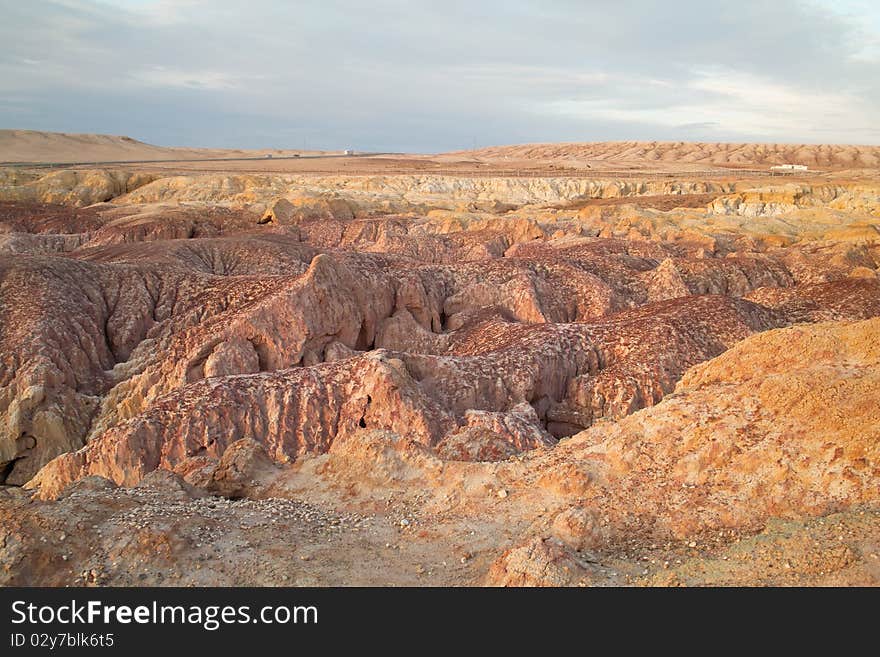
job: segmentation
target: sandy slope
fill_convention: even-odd
[[[301,151],[183,148],[154,146],[125,136],[94,134],[74,134],[21,130],[0,130],[0,162],[80,162],[99,161],[156,160],[178,158],[191,159],[217,157],[258,157],[267,153],[281,154]]]
[[[472,168],[481,161],[489,166],[529,169],[554,163],[577,167],[627,169],[633,167],[681,171],[721,166],[738,168],[763,167],[781,163],[805,164],[815,169],[880,169],[880,146],[658,142],[597,142],[587,143],[532,144],[489,147],[477,150],[428,156],[407,155],[393,160],[351,160],[357,166],[369,166],[370,170],[422,169],[467,165]],[[0,130],[0,162],[71,162],[258,157],[271,153],[277,157],[295,153],[321,154],[315,151],[256,149],[252,150],[163,147],[144,143],[125,136],[90,134],[72,134],[23,130]],[[267,162],[259,168],[290,168],[290,162]],[[344,160],[329,163],[334,168],[343,168]],[[227,168],[234,165],[218,163],[210,167]],[[315,163],[301,163],[307,167],[314,167]]]
[[[875,168],[880,166],[880,146],[775,144],[671,142],[648,142],[628,141],[616,142],[533,144],[489,147],[466,152],[473,157],[491,159],[502,158],[544,160],[591,160],[603,162],[627,162],[700,163],[710,165],[760,166],[786,163],[801,164],[822,168]]]

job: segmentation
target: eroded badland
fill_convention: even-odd
[[[0,169],[0,512],[0,584],[93,585],[502,584],[513,585],[878,584],[880,568],[880,148],[805,146],[631,143],[513,147],[437,156],[303,157],[255,161]],[[772,178],[770,165],[806,163],[811,170]],[[126,142],[122,159],[161,159]],[[6,135],[27,161],[33,143]]]

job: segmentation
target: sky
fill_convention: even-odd
[[[437,152],[501,144],[564,141],[648,140],[880,144],[880,2],[873,0],[445,0],[439,3],[416,0],[247,0],[0,0],[0,128],[121,134],[159,145],[259,148],[353,148],[366,151]]]

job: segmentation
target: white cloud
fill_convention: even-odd
[[[111,6],[115,9],[120,9],[130,14],[129,18],[141,22],[145,21],[149,24],[164,26],[187,23],[192,15],[192,10],[197,9],[205,4],[204,0],[99,0],[103,4]]]
[[[221,71],[203,70],[185,70],[162,67],[155,67],[133,72],[127,78],[136,84],[152,87],[159,87],[208,90],[233,90],[240,86],[242,79]]]
[[[464,79],[482,82],[552,86],[566,86],[570,88],[575,88],[585,85],[593,85],[609,83],[612,77],[609,73],[601,71],[581,71],[557,67],[528,66],[524,65],[490,65],[480,66],[463,66],[451,69],[452,73]]]
[[[482,144],[530,141],[625,139],[751,139],[880,142],[880,83],[876,0],[739,0],[734,8],[719,9],[699,0],[658,3],[654,0],[533,0],[433,3],[426,0],[299,0],[295,3],[265,0],[49,0],[38,2],[0,0],[0,96],[29,99],[22,105],[0,107],[0,125],[53,130],[126,132],[154,143],[176,143],[182,136],[193,144],[250,146],[273,135],[296,134],[296,145],[371,144],[377,150],[444,150]]]
[[[545,109],[585,120],[614,120],[663,126],[670,128],[685,126],[719,127],[723,131],[752,139],[757,137],[770,140],[789,141],[793,139],[827,141],[831,136],[840,141],[863,139],[876,141],[880,134],[877,108],[860,97],[847,92],[807,91],[777,81],[739,72],[723,70],[700,70],[690,80],[672,87],[678,100],[674,103],[632,108],[618,106],[613,99],[551,101]]]

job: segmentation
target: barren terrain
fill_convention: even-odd
[[[620,142],[533,144],[489,147],[468,152],[472,156],[489,159],[503,158],[557,161],[580,161],[617,162],[644,166],[648,163],[668,163],[678,166],[693,164],[745,167],[786,164],[802,164],[813,168],[852,169],[866,168],[877,169],[880,165],[880,146],[795,144],[709,143],[685,142]]]
[[[0,169],[0,558],[0,583],[66,585],[877,585],[880,579],[880,190],[877,147],[627,144],[504,147],[444,155],[323,158],[251,162]],[[81,161],[71,136],[52,138],[46,151],[28,134],[0,160]],[[126,141],[91,137],[87,159],[114,158]],[[808,164],[819,171],[778,179],[765,174],[777,162]]]
[[[92,134],[74,134],[21,130],[0,130],[0,163],[86,162],[214,158],[263,157],[268,154],[288,155],[296,152],[310,153],[311,151],[259,149],[248,150],[234,149],[167,147],[157,146],[124,136]]]

